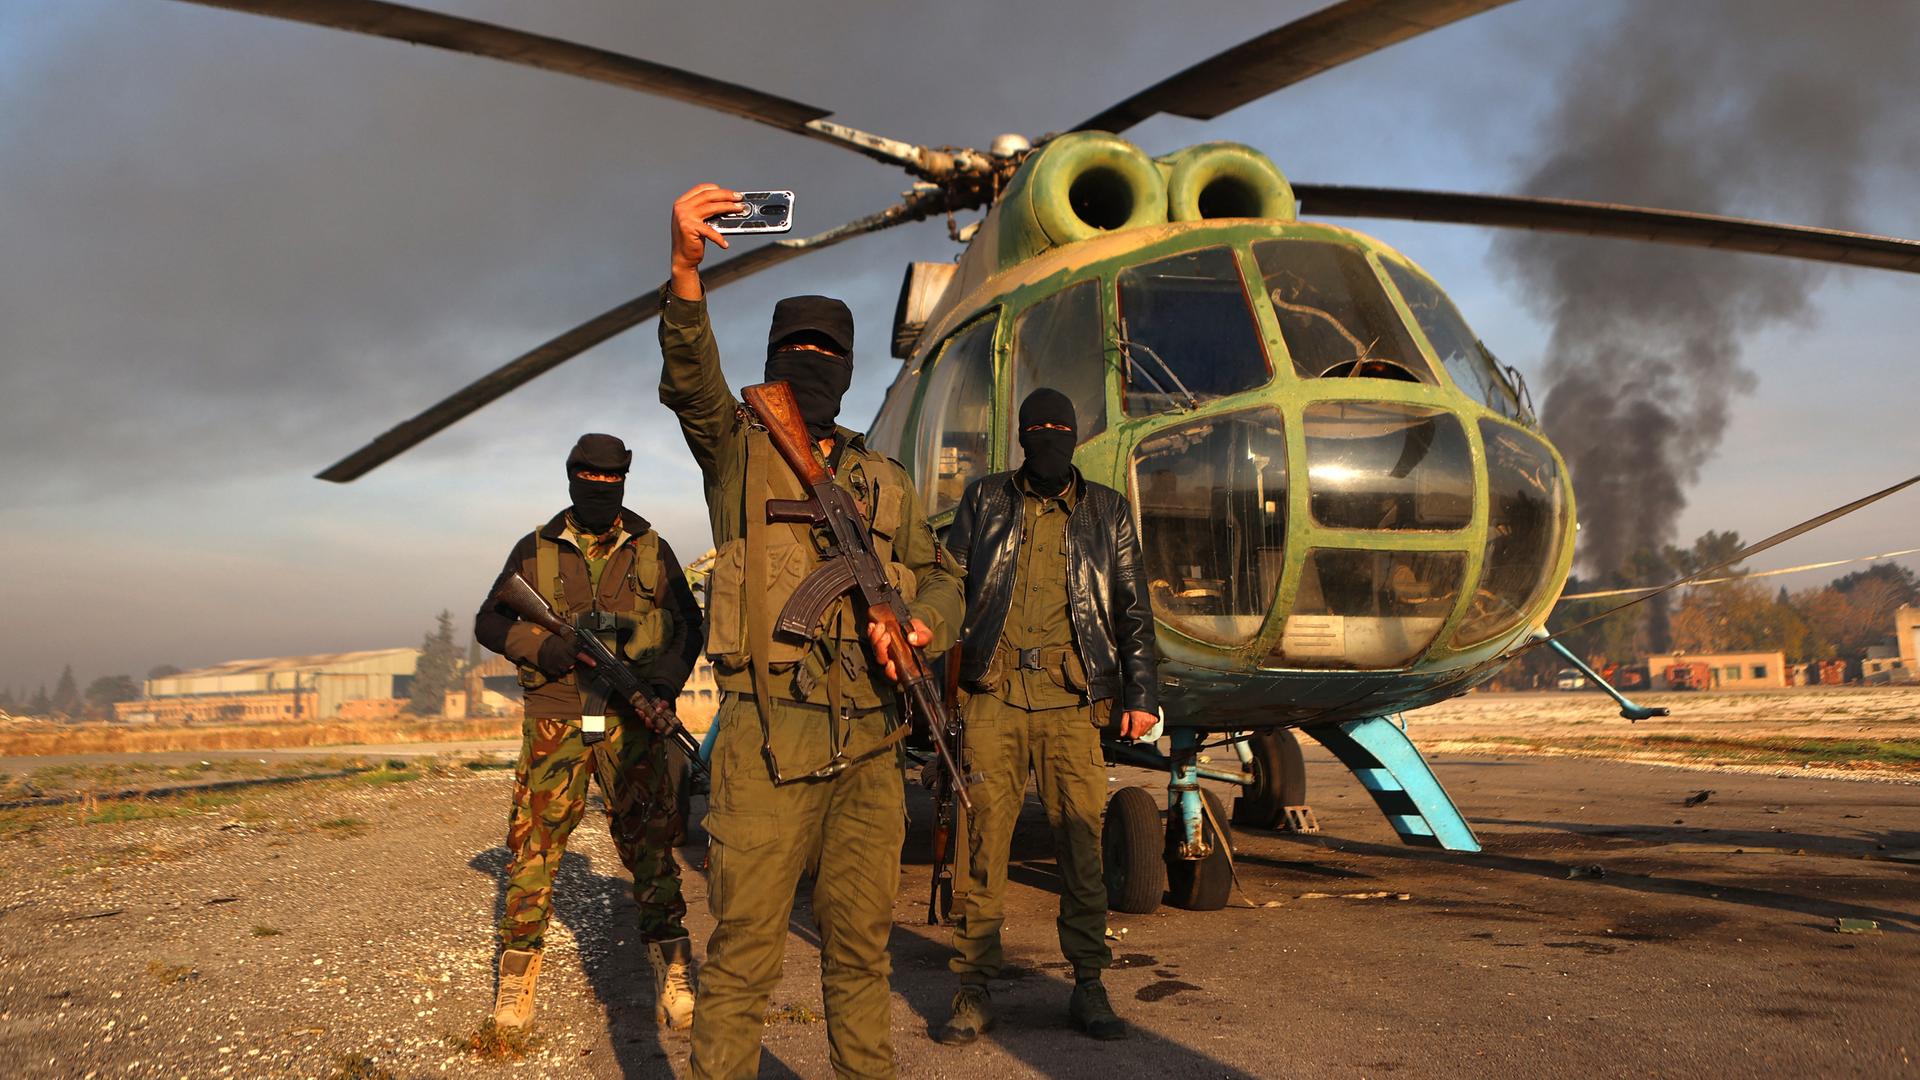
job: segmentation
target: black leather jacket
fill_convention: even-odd
[[[1157,710],[1157,676],[1153,621],[1136,528],[1128,501],[1113,489],[1085,480],[1076,469],[1074,483],[1080,487],[1067,530],[1070,613],[1075,643],[1087,673],[1089,698],[1095,701],[1120,697],[1123,709]],[[965,491],[945,542],[966,576],[966,621],[961,635],[963,683],[975,684],[985,675],[1002,635],[1018,563],[1023,496],[1011,471],[975,480]]]

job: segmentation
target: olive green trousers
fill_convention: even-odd
[[[1106,768],[1100,746],[1100,728],[1093,726],[1087,705],[1027,711],[988,693],[967,699],[965,721],[969,766],[978,778],[968,788],[974,809],[968,820],[967,890],[955,931],[956,954],[949,966],[966,981],[983,983],[999,973],[1004,961],[1001,940],[1011,838],[1024,801],[1031,771],[1054,838],[1060,885],[1060,906],[1056,924],[1062,953],[1073,966],[1076,978],[1097,977],[1112,961],[1105,937],[1107,899],[1103,875],[1102,832],[1106,790]]]
[[[731,1079],[758,1076],[768,997],[780,979],[796,889],[804,873],[813,877],[812,906],[820,938],[822,991],[832,1067],[838,1077],[893,1077],[896,1071],[889,1032],[891,967],[888,952],[905,830],[903,773],[895,751],[887,750],[825,778],[775,785],[762,749],[762,728],[752,698],[727,694],[714,720],[720,725],[712,755],[712,785],[705,827],[710,837],[708,903],[715,923],[706,952],[692,1034],[692,1076]],[[770,722],[770,736],[783,776],[809,772],[827,762],[831,740],[827,709],[776,700]],[[854,715],[843,736],[852,756],[878,743],[887,731],[889,709]]]

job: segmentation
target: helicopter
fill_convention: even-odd
[[[936,529],[948,522],[968,482],[1020,464],[1012,410],[1035,386],[1064,390],[1080,415],[1077,467],[1130,497],[1141,536],[1160,652],[1162,727],[1140,744],[1108,743],[1108,760],[1167,772],[1166,815],[1145,787],[1122,787],[1110,798],[1104,841],[1110,906],[1141,914],[1163,900],[1197,911],[1225,906],[1231,887],[1231,825],[1314,831],[1297,731],[1316,739],[1353,772],[1405,843],[1479,851],[1473,830],[1395,717],[1484,684],[1521,650],[1552,641],[1544,626],[1571,572],[1577,523],[1568,467],[1538,423],[1524,379],[1493,356],[1431,275],[1375,237],[1302,215],[1417,220],[1608,236],[1920,272],[1920,241],[1695,213],[1576,200],[1294,183],[1258,148],[1215,141],[1152,157],[1121,134],[1161,113],[1204,121],[1340,65],[1509,2],[1505,0],[1343,0],[1198,62],[1060,133],[998,136],[986,149],[918,145],[848,127],[812,105],[608,50],[379,0],[183,0],[516,63],[687,102],[840,147],[906,171],[915,181],[899,202],[820,234],[766,243],[703,268],[709,290],[869,233],[941,215],[984,211],[953,238],[967,245],[956,261],[910,263],[896,304],[891,346],[901,365],[868,432],[869,443],[910,469]],[[660,314],[655,288],[529,350],[319,472],[319,479],[347,483],[557,365]],[[1897,486],[1743,550],[1740,558],[1896,490]],[[1202,779],[1238,786],[1230,820]],[[1238,768],[1214,767],[1202,752],[1231,746]],[[1652,714],[1611,690],[1629,717]]]

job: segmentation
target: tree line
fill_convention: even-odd
[[[1744,570],[1739,564],[1712,576],[1737,576],[1734,581],[1685,588],[1632,607],[1564,639],[1572,651],[1592,662],[1632,663],[1654,654],[1765,651],[1781,651],[1791,664],[1841,659],[1854,675],[1872,647],[1895,645],[1895,613],[1903,606],[1920,605],[1920,577],[1903,565],[1888,562],[1846,574],[1823,585],[1793,591],[1737,578]],[[1743,546],[1738,533],[1709,531],[1687,547],[1641,548],[1615,573],[1569,579],[1566,593],[1659,584],[1726,560]],[[1550,616],[1548,628],[1578,623],[1632,598],[1620,596],[1561,603]],[[1535,649],[1524,658],[1521,681],[1537,681],[1552,674],[1563,662],[1547,650]]]

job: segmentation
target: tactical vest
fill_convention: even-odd
[[[629,536],[611,553],[596,590],[588,573],[573,581],[562,572],[560,543],[541,534],[545,523],[533,532],[535,544],[533,586],[570,625],[591,610],[607,611],[631,620],[634,630],[622,641],[610,632],[600,635],[605,643],[636,664],[655,658],[671,637],[669,623],[673,615],[655,604],[664,571],[659,558],[659,536],[651,528],[638,536]],[[533,665],[519,665],[519,684],[530,692],[546,687],[562,688],[577,705],[577,681],[572,673],[553,680]],[[630,552],[630,556],[623,570],[619,561]]]
[[[770,627],[802,581],[823,564],[824,535],[804,523],[767,523],[765,506],[768,499],[802,499],[808,494],[762,430],[750,427],[745,435],[746,463],[743,490],[745,535],[725,540],[717,549],[709,581],[707,655],[715,662],[722,689],[753,693],[749,669],[755,650],[764,648],[767,665],[778,677],[773,696],[797,700],[825,699],[813,691],[833,663],[846,665],[848,702],[867,709],[883,703],[866,672],[865,627],[850,596],[832,603],[809,639],[772,632]],[[901,467],[880,455],[847,447],[834,481],[849,490],[871,525],[875,550],[894,585],[909,603],[917,593],[917,578],[893,557],[896,534],[906,523],[901,500],[913,494]],[[765,627],[760,641],[754,640],[753,623]],[[755,604],[764,605],[762,618],[751,610]]]

